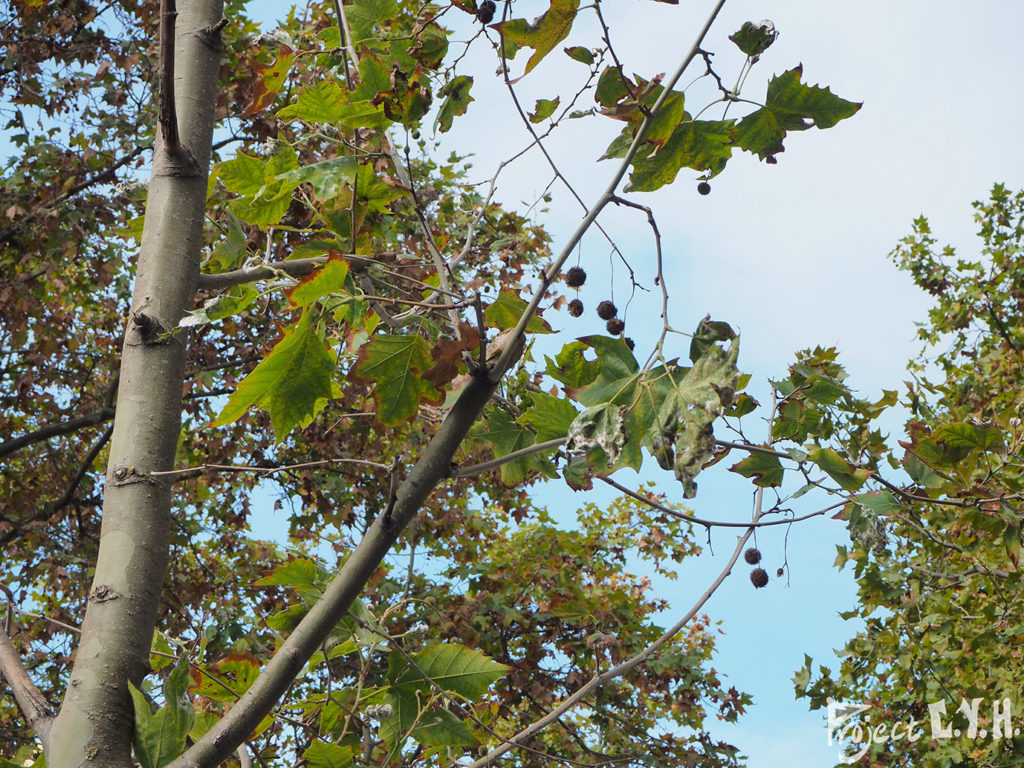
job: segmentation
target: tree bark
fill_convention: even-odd
[[[127,322],[113,435],[106,475],[100,548],[78,648],[65,700],[51,730],[47,761],[50,768],[130,768],[133,713],[126,681],[139,685],[146,672],[167,559],[170,524],[171,489],[169,483],[150,480],[149,472],[172,469],[180,430],[184,359],[184,335],[173,331],[186,310],[191,308],[198,278],[220,54],[217,22],[222,18],[222,0],[182,0],[175,24],[175,76],[173,86],[181,148],[173,152],[157,137],[131,312]]]

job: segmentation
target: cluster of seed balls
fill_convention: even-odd
[[[625,326],[624,322],[617,316],[618,310],[610,300],[603,300],[598,305],[596,311],[599,317],[606,322],[607,331],[613,335],[619,335],[623,333]],[[585,283],[586,273],[581,267],[575,266],[568,269],[565,275],[565,281],[568,286],[574,288],[579,288]],[[571,316],[580,317],[583,313],[584,307],[582,302],[579,298],[575,298],[568,303],[568,310]],[[632,349],[634,345],[632,339],[626,338],[625,342]]]
[[[755,567],[751,572],[750,579],[755,588],[761,588],[767,586],[769,579],[768,573],[762,567]],[[759,550],[755,548],[748,548],[744,553],[744,559],[748,564],[756,566],[760,563],[762,556]],[[781,577],[784,571],[782,567],[777,570],[777,576]]]

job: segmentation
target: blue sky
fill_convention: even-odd
[[[741,331],[741,367],[754,375],[750,389],[764,400],[766,378],[780,376],[798,348],[836,345],[856,387],[868,396],[901,386],[907,359],[917,352],[913,324],[927,309],[925,298],[885,257],[921,213],[930,217],[937,239],[968,249],[974,246],[970,202],[985,197],[993,182],[1024,186],[1017,79],[1024,66],[1018,31],[1024,28],[1024,6],[1009,0],[980,2],[863,0],[857,3],[810,3],[793,0],[730,0],[705,43],[724,79],[731,84],[741,60],[725,37],[747,20],[771,19],[782,34],[749,77],[744,96],[760,100],[769,77],[803,62],[805,79],[865,105],[859,114],[830,130],[792,134],[777,166],[766,166],[745,155],[735,157],[706,198],[695,194],[696,175],[684,172],[671,188],[630,198],[654,208],[663,235],[674,322],[689,329],[708,312]],[[834,570],[835,544],[847,540],[842,522],[817,518],[785,532],[781,527],[758,533],[770,573],[787,557],[791,577],[755,592],[740,567],[706,607],[724,629],[715,666],[734,685],[755,695],[755,705],[737,726],[720,725],[714,732],[738,745],[755,768],[783,763],[799,768],[834,764],[837,750],[827,747],[822,719],[793,698],[791,678],[806,652],[825,664],[855,629],[836,616],[854,603],[851,575]],[[673,69],[712,2],[656,3],[646,0],[623,0],[605,5],[617,50],[627,69],[648,77]],[[472,154],[477,179],[488,179],[498,163],[529,140],[494,72],[494,60],[484,55],[468,60],[478,71],[472,117],[442,139],[442,148]],[[620,127],[600,117],[563,125],[548,143],[562,170],[586,200],[594,200],[615,168],[595,161]],[[751,489],[742,479],[720,471],[702,478],[692,509],[702,516],[742,521],[750,515]],[[664,623],[685,612],[729,554],[735,534],[715,532],[713,552],[686,566],[679,581],[656,586],[672,604]],[[580,262],[591,275],[584,298],[590,306],[613,291],[621,309],[628,297],[622,268],[609,272],[608,246],[594,233],[580,247]],[[634,212],[610,210],[604,222],[641,276],[651,274],[652,243],[645,221]],[[551,177],[535,151],[501,174],[497,198],[512,206],[537,200]],[[524,104],[549,97],[581,74],[581,66],[556,53],[517,85]],[[654,339],[659,308],[642,296],[624,309],[628,332],[642,349]],[[581,218],[579,209],[559,187],[542,220],[559,244]],[[538,502],[560,512],[608,495],[603,489],[585,498],[553,484],[539,493]],[[548,316],[568,337],[601,331],[600,324]],[[545,0],[518,0],[514,14],[531,18],[547,9]],[[680,489],[671,478],[653,475],[667,494],[681,501]],[[252,5],[268,22],[282,5],[261,1]],[[584,23],[566,44],[594,44]],[[700,104],[704,83],[688,91],[688,104]],[[806,511],[830,500],[807,498]]]

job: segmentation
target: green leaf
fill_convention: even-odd
[[[129,681],[128,685],[135,712],[135,722],[133,734],[133,745],[136,757],[143,768],[161,768],[184,751],[187,736],[195,720],[194,708],[187,695],[190,670],[187,657],[183,656],[177,663],[164,686],[165,704],[155,712],[146,696]]]
[[[349,270],[348,262],[340,258],[331,258],[318,270],[310,274],[295,286],[286,292],[293,306],[305,306],[326,295],[338,292],[343,292],[345,283]]]
[[[498,298],[485,309],[485,318],[489,324],[503,330],[515,328],[527,307],[527,303],[513,290],[504,290],[499,293]],[[534,314],[526,326],[526,331],[534,333],[549,333],[554,332],[549,324],[541,318],[539,314]]]
[[[723,169],[731,155],[734,128],[732,121],[694,121],[686,118],[674,131],[661,148],[653,156],[635,159],[627,191],[652,191],[672,182],[681,168],[686,167],[701,171],[709,171],[712,177]]]
[[[326,79],[305,87],[298,91],[293,102],[279,111],[277,117],[282,120],[297,119],[309,123],[338,123],[349,129],[364,127],[380,129],[390,124],[380,107],[372,104],[370,99],[351,101],[349,91],[336,80]]]
[[[737,32],[729,36],[729,40],[735,43],[740,50],[745,54],[752,57],[760,55],[774,42],[778,35],[773,24],[769,21],[764,21],[756,24],[747,20]]]
[[[536,441],[534,433],[525,427],[513,421],[505,410],[495,410],[490,416],[473,427],[469,434],[471,439],[491,445],[495,459],[533,445]],[[542,463],[548,463],[545,457],[538,455],[528,455],[501,465],[500,474],[502,482],[508,485],[514,485],[525,479],[535,470],[543,470]]]
[[[354,753],[353,746],[342,746],[338,744],[327,743],[319,739],[315,739],[302,755],[310,768],[346,768],[353,763]]]
[[[439,92],[439,96],[445,98],[435,121],[435,126],[439,127],[441,132],[450,131],[454,118],[463,115],[467,112],[469,104],[474,100],[470,93],[473,83],[473,77],[463,75],[455,77],[443,86]]]
[[[531,394],[533,405],[520,417],[519,421],[532,427],[536,433],[538,442],[544,442],[566,436],[570,425],[579,413],[567,399],[544,393]]]
[[[295,324],[287,328],[283,336],[267,356],[239,385],[212,426],[221,426],[239,419],[249,407],[258,406],[269,412],[278,442],[294,427],[307,425],[326,404],[327,400],[341,396],[341,389],[333,377],[337,362],[336,353],[324,343],[312,323],[312,313],[307,309]]]
[[[352,4],[346,6],[346,15],[351,29],[353,41],[356,45],[365,40],[379,36],[375,28],[396,16],[398,11],[398,5],[396,0],[356,0]]]
[[[877,491],[858,495],[851,498],[853,502],[877,516],[881,516],[892,515],[900,510],[900,505],[892,494],[886,491]]]
[[[341,187],[354,181],[359,165],[357,159],[351,156],[340,156],[321,162],[291,170],[277,177],[293,188],[304,182],[310,183],[317,198],[321,200],[331,200],[337,197]]]
[[[581,46],[572,46],[563,49],[566,54],[575,61],[589,65],[594,63],[595,59],[593,52],[588,48]]]
[[[606,403],[629,406],[633,405],[636,399],[637,387],[641,381],[640,368],[631,351],[623,339],[603,336],[589,336],[580,340],[596,351],[600,368],[599,374],[593,382],[580,392],[579,401],[586,406],[595,406]]]
[[[374,336],[371,341],[360,349],[358,361],[354,368],[354,374],[358,379],[374,383],[373,394],[376,405],[377,421],[384,426],[394,426],[410,419],[418,412],[420,404],[424,400],[437,404],[443,401],[443,393],[437,390],[433,383],[423,378],[422,374],[434,364],[428,342],[418,335],[407,336],[382,334]]]
[[[483,696],[494,682],[508,674],[511,668],[495,661],[478,650],[468,648],[459,644],[443,643],[429,646],[411,656],[415,666],[405,666],[395,680],[397,684],[422,683],[421,690],[429,690],[429,683],[424,676],[443,690],[463,697],[471,701],[478,699]]]
[[[549,9],[532,24],[524,19],[514,19],[491,25],[493,29],[498,29],[506,38],[522,46],[533,48],[534,52],[527,64],[524,75],[529,73],[555,46],[567,37],[571,29],[579,7],[579,0],[551,0]]]
[[[312,589],[320,574],[319,569],[315,562],[307,558],[295,558],[275,568],[271,573],[255,582],[255,586],[287,586],[307,588]]]
[[[474,747],[478,741],[468,726],[449,710],[437,708],[424,714],[420,719],[419,724],[411,733],[412,738],[419,744],[430,747]]]
[[[545,373],[563,384],[570,389],[575,389],[593,382],[600,372],[601,366],[600,362],[596,360],[587,360],[583,353],[589,346],[581,341],[573,341],[563,347],[554,360],[546,356],[547,367]]]
[[[772,79],[769,83],[765,106],[746,116],[737,125],[735,133],[735,144],[741,148],[756,154],[762,159],[784,151],[783,140],[789,130],[807,130],[813,125],[824,129],[836,125],[840,120],[850,117],[860,109],[861,104],[847,101],[831,93],[830,89],[801,83],[802,67],[798,66]]]
[[[559,105],[560,100],[557,96],[553,99],[540,99],[536,100],[534,112],[529,115],[530,122],[535,123],[539,123],[548,118],[553,114]]]
[[[596,102],[606,109],[611,109],[628,96],[630,92],[625,83],[621,71],[616,67],[608,65],[602,71],[598,79],[594,97]]]
[[[873,472],[862,468],[858,468],[843,459],[835,450],[828,448],[819,448],[808,452],[808,458],[840,485],[844,490],[852,492],[858,490]]]
[[[210,257],[204,264],[204,271],[210,273],[219,273],[228,271],[238,268],[244,261],[247,255],[247,238],[236,216],[227,214],[227,232],[225,236],[212,250]]]
[[[759,452],[751,452],[749,456],[728,469],[745,477],[752,478],[756,486],[763,487],[777,487],[782,485],[784,474],[784,469],[778,457]]]
[[[701,320],[692,337],[689,353],[690,360],[695,363],[711,346],[717,342],[730,340],[736,337],[735,332],[728,323],[720,321],[712,321],[709,314]]]

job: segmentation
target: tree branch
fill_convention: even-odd
[[[182,755],[170,763],[166,768],[212,768],[231,756],[288,689],[305,664],[344,615],[391,548],[403,528],[411,521],[438,483],[450,474],[451,462],[456,450],[497,387],[485,377],[475,377],[470,380],[408,476],[399,487],[389,515],[379,515],[319,599],[280,647],[253,683],[222,719]]]
[[[29,725],[42,742],[45,753],[49,744],[49,736],[55,713],[53,708],[31,679],[9,637],[10,622],[8,619],[0,629],[0,676],[6,679],[12,689],[16,702],[27,720]],[[4,592],[9,603],[13,604],[13,595],[6,586],[0,585],[0,589]]]
[[[603,209],[614,197],[617,189],[644,140],[651,123],[658,114],[662,106],[672,93],[672,89],[692,61],[698,54],[704,39],[726,0],[718,0],[692,46],[671,77],[665,82],[662,93],[640,125],[631,145],[614,176],[602,196],[589,211],[546,272],[542,276],[539,285],[514,330],[513,340],[520,339],[546,293],[575,247]],[[514,344],[510,344],[494,364],[492,371],[492,380],[497,380],[511,366]]]
[[[595,676],[545,716],[531,724],[465,768],[484,768],[549,725],[557,721],[590,693],[644,663],[668,643],[697,613],[717,590],[729,575],[757,524],[760,512],[756,509],[752,521],[746,524],[747,530],[740,536],[729,560],[711,584],[683,617],[639,653],[602,673]]]
[[[114,417],[114,408],[105,406],[98,410],[84,416],[75,418],[61,423],[46,425],[35,431],[0,444],[0,459],[32,444],[47,440],[53,437],[71,433],[86,427],[93,426],[108,421]]]

